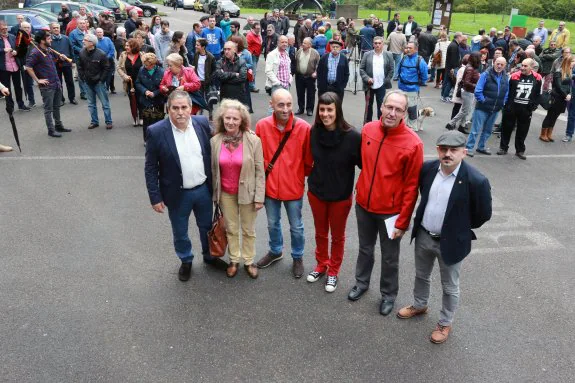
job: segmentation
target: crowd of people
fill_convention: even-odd
[[[430,341],[441,344],[448,338],[459,297],[459,274],[463,259],[470,253],[473,231],[491,218],[491,197],[488,179],[462,159],[467,156],[492,154],[486,146],[499,113],[503,109],[499,155],[506,154],[515,128],[515,155],[525,160],[525,142],[534,109],[543,104],[548,109],[539,138],[550,143],[556,118],[570,106],[565,143],[571,141],[575,124],[575,108],[571,100],[574,61],[569,45],[569,33],[563,22],[550,34],[542,23],[524,38],[516,38],[507,26],[503,32],[482,30],[468,42],[468,37],[457,31],[450,40],[443,26],[437,34],[429,24],[423,32],[411,15],[403,24],[398,13],[386,25],[373,15],[358,29],[352,19],[338,18],[334,26],[319,14],[314,21],[300,16],[293,27],[281,10],[268,11],[260,21],[249,16],[244,28],[226,13],[202,16],[189,33],[171,30],[169,21],[155,15],[148,26],[133,11],[123,26],[117,27],[103,14],[98,21],[63,7],[58,22],[34,35],[24,20],[12,31],[0,20],[0,90],[9,106],[14,107],[10,89],[13,84],[19,109],[24,110],[36,106],[26,84],[38,83],[49,137],[59,137],[70,130],[61,122],[60,109],[65,100],[62,84],[64,78],[69,103],[76,105],[76,76],[81,100],[87,100],[91,119],[87,129],[99,128],[97,99],[102,105],[107,130],[114,128],[108,94],[115,94],[115,72],[133,103],[134,126],[141,126],[146,147],[146,183],[152,208],[160,214],[167,210],[171,222],[175,252],[181,262],[178,277],[182,282],[190,279],[194,254],[187,229],[192,211],[199,229],[203,262],[223,270],[229,278],[237,276],[240,262],[251,279],[284,256],[281,216],[282,204],[288,217],[291,239],[292,275],[300,279],[304,274],[305,239],[302,210],[305,188],[314,220],[316,265],[305,277],[312,284],[325,276],[325,291],[335,292],[345,247],[345,229],[355,189],[359,246],[354,285],[347,297],[356,302],[369,288],[378,236],[381,248],[380,313],[387,316],[393,311],[398,291],[398,265],[400,242],[416,209],[412,232],[415,243],[415,269],[414,303],[397,311],[398,318],[407,319],[427,312],[431,272],[436,258],[440,268],[443,297],[440,319]],[[418,135],[418,106],[421,87],[435,84],[444,103],[453,103],[452,117],[437,142],[438,160],[423,162],[423,144]],[[365,99],[362,133],[345,121],[343,103],[350,72],[350,61],[357,58]],[[210,255],[208,237],[215,209],[224,215],[230,262]],[[264,91],[270,96],[269,115],[252,126],[252,93],[261,92],[256,86],[259,60],[263,58]],[[256,262],[256,216],[265,207],[270,250]],[[297,98],[295,103],[289,90],[295,83]],[[30,102],[25,106],[20,79]],[[312,125],[296,116],[312,116]],[[355,167],[361,169],[355,184]],[[375,99],[377,120],[373,121]]]

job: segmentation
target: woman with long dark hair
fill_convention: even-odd
[[[180,31],[175,31],[172,37],[172,41],[169,46],[166,56],[170,54],[175,53],[179,54],[182,58],[183,62],[183,66],[188,67],[189,65],[187,54],[187,49],[185,45],[186,39],[184,32]],[[165,63],[164,68],[167,64]]]
[[[352,195],[355,177],[355,166],[361,167],[361,134],[345,121],[339,96],[332,92],[326,92],[319,97],[315,120],[310,135],[310,143],[314,164],[308,180],[308,197],[314,219],[316,248],[315,252],[317,265],[309,274],[306,281],[314,283],[327,273],[327,279],[325,287],[326,292],[333,292],[337,286],[337,279],[344,254],[346,221],[352,205]],[[328,238],[331,230],[331,252]]]
[[[451,130],[457,128],[464,133],[468,133],[468,131],[462,127],[469,125],[475,104],[475,98],[474,94],[475,88],[480,76],[479,70],[481,65],[481,54],[478,52],[472,52],[469,56],[467,65],[465,67],[461,81],[458,88],[456,88],[456,95],[461,97],[462,103],[461,108],[455,117],[447,124],[446,129]]]

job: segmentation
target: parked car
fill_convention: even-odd
[[[239,17],[240,15],[240,8],[234,3],[230,0],[220,0],[222,1],[218,1],[218,9],[222,15],[224,12],[228,12],[231,18],[232,17]]]
[[[65,3],[68,7],[71,12],[79,11],[80,4],[75,2],[58,0],[50,0],[37,4],[29,9],[40,9],[50,13],[56,15],[61,11],[61,6]],[[100,13],[102,12],[101,9],[96,10],[94,5],[90,4],[91,5],[84,5],[88,14],[92,17],[96,19],[98,18]],[[111,9],[103,8],[106,13],[112,14]]]
[[[136,10],[138,13],[138,17],[143,17],[143,10],[140,8],[136,6],[120,0],[120,2],[124,4],[126,11],[127,14],[129,15],[132,10]]]
[[[164,0],[163,3],[164,6],[168,6],[171,7],[172,5],[172,0]],[[177,0],[177,4],[178,8],[183,8],[183,0]]]
[[[194,7],[195,0],[183,0],[183,9],[193,9]]]
[[[26,21],[31,24],[33,34],[41,30],[49,31],[49,25],[50,21],[43,15],[23,9],[9,9],[5,10],[0,10],[0,20],[6,21],[9,31],[13,26],[18,24],[17,19],[17,15],[23,15],[25,20]]]
[[[127,19],[127,13],[124,4],[117,0],[74,0],[72,1],[83,3],[94,4],[102,6],[109,9],[114,13],[115,19],[118,22]]]
[[[125,0],[125,2],[131,5],[134,5],[142,9],[144,18],[145,17],[152,17],[152,16],[157,14],[157,8],[155,5],[151,4],[144,3],[139,0]]]
[[[203,10],[203,8],[201,0],[195,0],[194,5],[194,10],[200,12],[204,11]]]

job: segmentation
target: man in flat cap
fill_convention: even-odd
[[[453,317],[459,301],[459,278],[462,261],[471,251],[471,241],[477,238],[472,230],[480,227],[491,218],[492,210],[491,189],[488,179],[472,166],[463,161],[467,153],[465,135],[457,131],[447,131],[439,137],[436,144],[439,159],[425,162],[421,170],[420,185],[421,201],[417,209],[412,232],[412,241],[415,237],[415,265],[414,304],[403,308],[396,315],[401,319],[407,319],[427,313],[431,276],[436,257],[439,264],[443,294],[439,321],[435,329],[431,334],[430,341],[439,344],[446,341],[452,326]]]
[[[340,53],[343,46],[343,42],[336,40],[330,40],[329,42],[331,50],[329,54],[326,54],[321,57],[317,69],[317,79],[318,97],[327,91],[335,92],[343,103],[344,91],[350,75],[348,61],[347,57]]]

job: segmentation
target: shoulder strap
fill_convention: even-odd
[[[296,118],[294,115],[292,122],[292,128],[290,131],[286,132],[272,158],[265,171],[265,176],[267,177],[272,170],[287,141],[291,134],[295,126]]]

